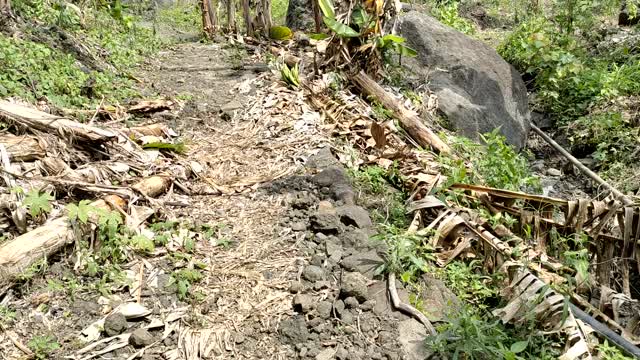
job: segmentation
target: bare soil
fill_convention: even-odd
[[[148,256],[136,256],[121,270],[128,279],[90,278],[74,272],[75,259],[71,248],[50,260],[2,299],[2,305],[16,314],[1,318],[11,331],[0,335],[0,359],[25,358],[24,346],[33,348],[33,340],[43,336],[61,346],[41,358],[106,359],[402,359],[411,358],[401,346],[398,326],[410,327],[420,347],[420,325],[416,331],[415,321],[390,310],[384,282],[374,276],[374,269],[382,263],[383,247],[368,238],[375,230],[365,209],[358,206],[348,178],[329,150],[331,144],[320,129],[320,119],[304,102],[300,94],[277,82],[277,76],[259,66],[265,59],[227,43],[183,43],[162,52],[142,66],[137,75],[143,82],[143,92],[180,99],[182,109],[138,119],[140,123],[164,122],[177,131],[189,148],[181,162],[195,162],[203,168],[196,180],[181,181],[191,194],[174,187],[166,198],[179,199],[187,206],[165,206],[153,221],[178,221],[167,245]],[[180,296],[176,274],[194,268],[203,275],[201,281],[193,281],[185,296]],[[150,313],[126,320],[113,315],[122,304],[136,303],[136,299]],[[127,335],[121,348],[108,348],[123,338],[119,333]],[[106,317],[93,333],[89,326]],[[189,251],[184,251],[186,241],[194,241]]]

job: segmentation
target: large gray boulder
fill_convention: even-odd
[[[418,52],[418,56],[403,61],[411,71],[423,82],[427,82],[430,89],[438,97],[438,110],[445,115],[448,122],[459,134],[478,140],[478,134],[489,132],[499,127],[509,143],[519,149],[525,144],[530,125],[530,114],[528,109],[527,90],[518,72],[497,54],[494,49],[451,28],[444,25],[428,15],[414,11],[410,11],[402,16],[399,26],[400,34],[406,39],[408,44]]]

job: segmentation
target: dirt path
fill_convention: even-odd
[[[422,352],[424,331],[418,323],[390,310],[384,281],[374,279],[374,270],[382,264],[383,247],[368,238],[375,230],[366,210],[354,204],[354,192],[345,171],[329,152],[330,141],[322,134],[320,117],[305,104],[300,93],[288,90],[252,55],[230,45],[189,43],[177,45],[146,62],[139,73],[147,90],[181,100],[181,111],[157,113],[142,123],[165,122],[178,132],[190,151],[180,162],[190,164],[198,178],[175,179],[180,185],[165,196],[189,205],[164,207],[147,234],[164,243],[149,257],[136,256],[111,278],[87,278],[74,272],[75,261],[71,251],[62,254],[2,300],[3,309],[13,309],[10,317],[2,313],[0,319],[10,325],[12,332],[0,336],[0,359],[17,359],[24,356],[19,344],[34,348],[34,339],[41,343],[43,358],[160,359],[412,359]],[[141,316],[121,317],[123,304],[142,304]]]

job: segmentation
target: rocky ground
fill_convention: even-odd
[[[157,113],[141,122],[163,122],[175,129],[190,148],[184,161],[195,161],[205,168],[198,180],[188,182],[194,193],[183,198],[187,206],[166,206],[155,220],[155,234],[169,237],[169,244],[147,257],[138,256],[121,270],[128,280],[104,277],[101,281],[76,274],[72,251],[62,253],[5,296],[2,306],[12,312],[0,317],[12,330],[0,336],[0,353],[5,360],[25,357],[25,344],[33,350],[34,341],[41,343],[41,358],[162,359],[236,358],[243,359],[424,359],[424,328],[420,323],[390,309],[385,282],[375,271],[383,264],[384,245],[369,238],[376,230],[366,209],[361,206],[347,174],[331,153],[332,144],[320,129],[318,120],[297,93],[285,89],[260,61],[260,57],[228,43],[182,43],[147,61],[138,72],[147,92],[182,99],[181,111]],[[437,321],[442,303],[430,308]],[[408,302],[408,294],[400,289],[400,297]]]

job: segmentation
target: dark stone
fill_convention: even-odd
[[[143,328],[139,328],[134,331],[131,335],[129,339],[129,344],[136,348],[147,346],[153,343],[154,339],[153,335]]]
[[[357,308],[359,304],[358,300],[354,297],[349,297],[345,299],[344,302],[347,308],[353,309]]]
[[[359,206],[351,205],[346,205],[337,208],[336,211],[339,218],[342,223],[348,226],[354,226],[360,229],[366,230],[370,230],[373,226],[372,222],[367,211],[363,208]]]
[[[401,17],[399,34],[407,39],[407,45],[415,49],[419,55],[415,58],[405,60],[406,66],[424,82],[428,79],[429,88],[438,97],[438,110],[445,115],[448,122],[458,133],[473,139],[479,139],[478,135],[492,131],[498,127],[509,143],[520,149],[525,145],[530,125],[527,89],[518,71],[500,57],[493,48],[460,32],[442,24],[429,15],[415,11],[410,11]]]
[[[363,275],[359,273],[355,272],[348,272],[343,275],[342,280],[340,292],[341,296],[345,298],[348,297],[355,297],[358,301],[363,302],[368,299],[368,279]]]
[[[338,233],[341,228],[341,224],[339,219],[336,213],[328,212],[325,212],[316,214],[311,217],[311,225],[314,230],[323,232],[328,233]]]
[[[331,317],[332,303],[328,301],[321,301],[317,306],[317,310],[319,317],[323,319],[327,319]]]
[[[308,329],[303,316],[299,315],[293,318],[283,321],[280,325],[279,330],[284,339],[285,343],[292,344],[297,344],[305,342],[310,336]]]
[[[352,255],[347,257],[343,259],[341,263],[344,269],[355,272],[360,272],[368,278],[373,279],[376,270],[383,264],[384,264],[384,260],[379,256],[376,250],[370,250],[366,252],[357,252]]]
[[[334,303],[333,307],[333,311],[334,309],[336,315],[341,316],[341,315],[345,310],[345,305],[343,301],[342,300],[338,300]]]
[[[339,166],[332,166],[328,168],[313,176],[312,181],[320,187],[330,187],[337,184],[349,184],[349,179],[343,167]]]
[[[104,324],[104,330],[107,336],[115,336],[121,334],[128,329],[128,325],[125,316],[120,312],[116,312],[106,317]]]
[[[324,275],[325,277],[324,271],[321,267],[313,265],[308,265],[310,266],[305,267],[302,273],[302,276],[307,280],[311,282],[314,282],[324,280]]]
[[[632,26],[638,24],[640,20],[640,14],[636,14],[634,17],[630,12],[630,10],[626,0],[624,0],[621,5],[621,9],[619,13],[618,20],[618,26]]]

